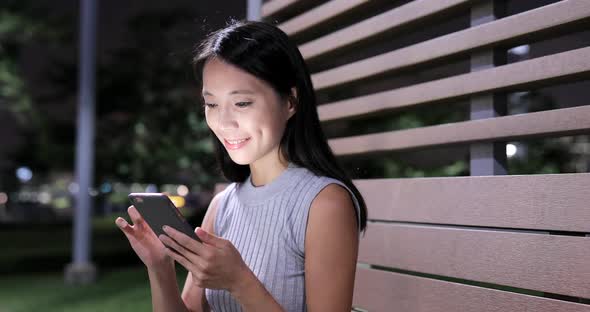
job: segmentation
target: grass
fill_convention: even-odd
[[[144,267],[132,250],[124,236],[113,222],[118,215],[96,218],[92,219],[92,262],[96,264],[98,269],[98,279],[96,283],[88,286],[70,286],[65,284],[63,273],[65,266],[71,261],[72,223],[50,224],[0,225],[0,312],[53,311],[147,311],[151,310],[151,301],[148,278]],[[177,267],[179,283],[183,283],[186,272],[183,268]]]
[[[0,312],[25,312],[29,311],[62,312],[76,311],[81,312],[108,311],[151,311],[151,301],[148,278],[144,266],[140,267],[125,268],[99,273],[99,280],[94,284],[86,286],[70,286],[63,283],[63,273],[48,273],[11,276],[2,279],[0,283]],[[186,272],[182,270],[177,270],[179,283],[183,283]]]

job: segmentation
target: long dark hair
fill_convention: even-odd
[[[280,143],[280,151],[287,160],[301,167],[305,167],[316,175],[329,177],[342,181],[352,192],[360,205],[360,229],[365,230],[367,216],[366,205],[361,194],[338,163],[323,133],[318,116],[316,99],[309,72],[301,53],[284,32],[270,23],[251,21],[232,21],[228,26],[212,33],[201,43],[194,58],[193,63],[196,77],[201,85],[203,68],[207,60],[216,57],[245,71],[268,83],[284,99],[295,101],[296,112],[287,122],[285,131]],[[221,171],[226,178],[233,182],[243,182],[250,174],[249,165],[240,165],[233,162],[221,142],[215,138],[216,154]],[[295,86],[297,97],[293,97],[291,90]]]

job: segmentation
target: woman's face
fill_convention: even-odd
[[[279,146],[287,121],[295,112],[294,106],[288,101],[282,99],[269,84],[235,66],[214,58],[206,62],[203,71],[203,94],[205,105],[205,117],[208,125],[225,147],[229,155],[234,162],[242,165],[251,164],[259,160],[274,162],[279,159]]]

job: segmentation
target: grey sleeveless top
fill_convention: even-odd
[[[299,167],[291,163],[280,175],[268,184],[258,187],[253,186],[249,176],[243,183],[231,183],[223,192],[219,200],[213,229],[217,235],[229,240],[237,249],[245,262],[277,302],[287,311],[306,311],[304,262],[305,258],[305,238],[308,214],[312,201],[323,188],[330,184],[338,184],[350,191],[343,183],[332,178],[317,176],[307,169]],[[228,291],[205,289],[206,297],[212,312],[242,311],[241,307]],[[360,216],[358,203],[355,197],[350,193],[355,205],[357,217]]]

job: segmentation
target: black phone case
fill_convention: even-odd
[[[165,225],[169,226],[179,231],[196,240],[201,241],[194,232],[191,226],[184,218],[172,202],[166,195],[159,193],[132,193],[128,195],[128,197],[132,203],[157,236],[161,234],[166,234],[162,228]]]

